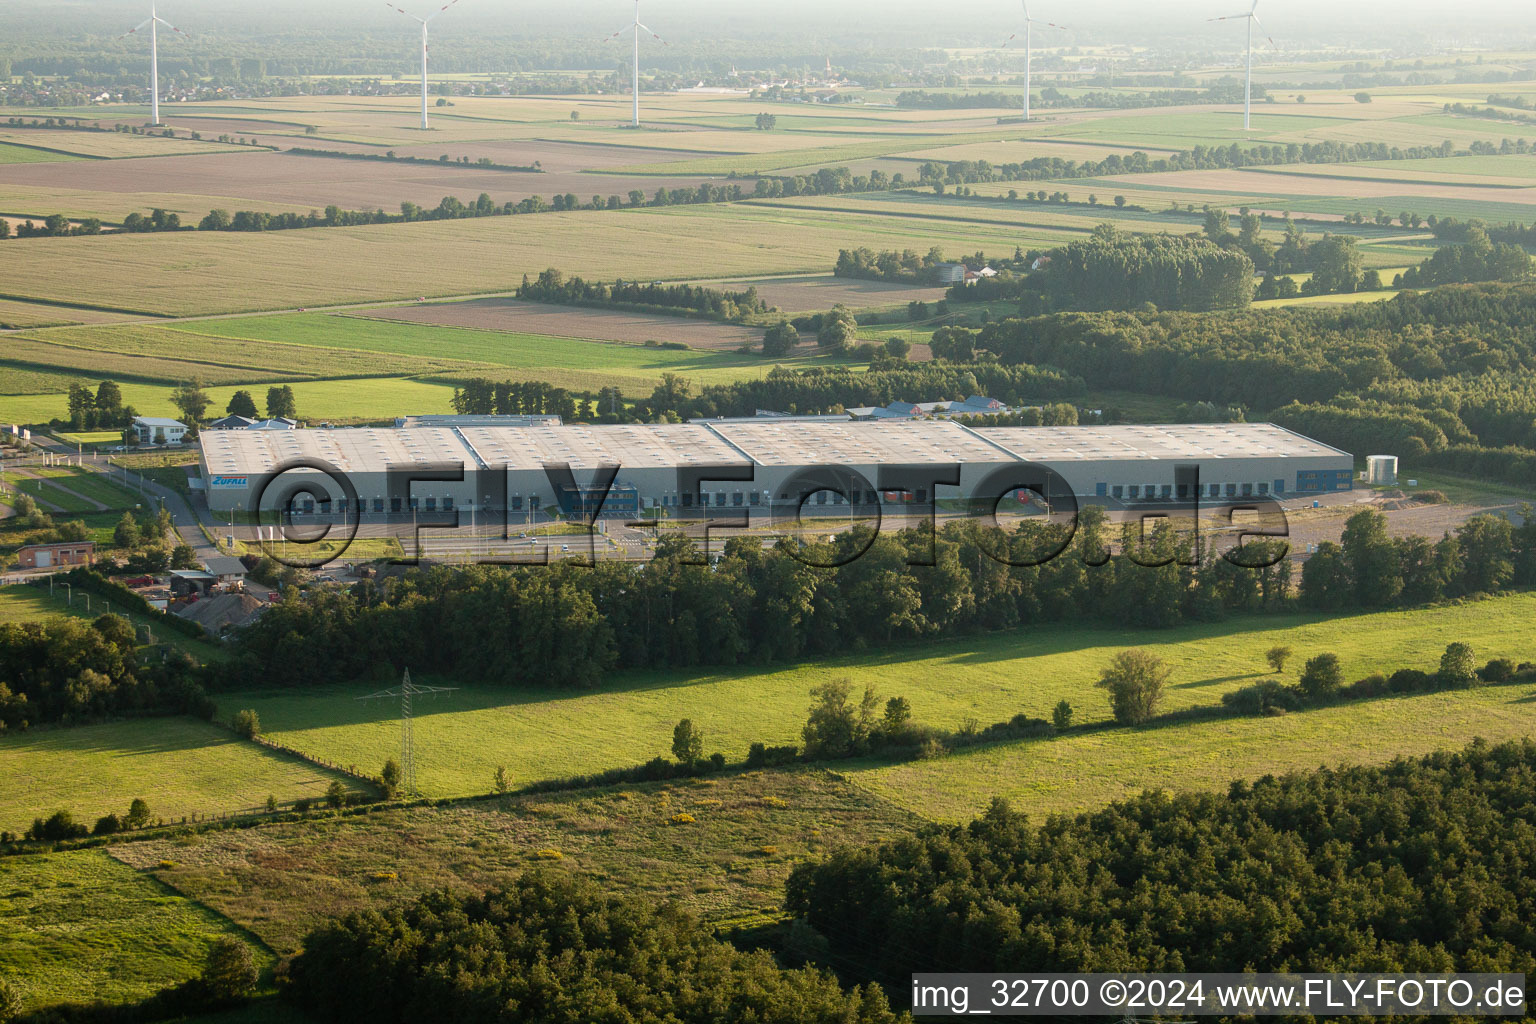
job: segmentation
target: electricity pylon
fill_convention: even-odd
[[[412,683],[407,667],[400,686],[379,691],[356,699],[367,700],[399,697],[401,705],[402,732],[401,743],[401,794],[407,796],[418,796],[415,771],[412,714],[412,700],[413,696],[433,695],[458,689],[449,687],[419,686]]]

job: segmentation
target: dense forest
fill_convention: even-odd
[[[947,358],[1055,368],[1100,386],[1268,411],[1273,421],[1353,452],[1386,451],[1423,465],[1470,471],[1469,458],[1487,475],[1521,484],[1536,484],[1536,388],[1529,382],[1536,365],[1536,286],[1485,284],[1403,293],[1389,301],[1332,307],[1298,307],[1219,314],[1197,314],[1175,311],[1064,313],[993,322],[978,329],[950,328],[945,337]]]
[[[129,620],[116,614],[105,614],[88,623],[73,617],[57,617],[44,622],[0,622],[0,732],[47,722],[77,722],[111,716],[150,713],[193,713],[211,715],[212,707],[201,686],[203,673],[187,654],[177,652],[141,662],[138,649],[140,640]]]
[[[1254,265],[1247,255],[1202,239],[1165,235],[1124,236],[1111,229],[1096,231],[1092,238],[1076,241],[1051,251],[1049,263],[1038,276],[1054,308],[1080,310],[1136,309],[1149,304],[1159,309],[1180,310],[1246,309],[1252,297]]]
[[[440,890],[387,910],[358,912],[309,933],[291,966],[287,997],[319,1021],[392,1023],[447,1019],[464,1024],[713,1024],[724,1021],[776,1024],[893,1024],[911,1019],[891,1012],[885,994],[874,984],[844,992],[834,975],[812,967],[786,971],[766,951],[742,952],[716,937],[713,928],[671,905],[640,898],[618,896],[560,871],[527,872],[505,888],[469,897]]]
[[[1147,794],[1092,813],[1033,822],[1000,800],[968,827],[940,828],[878,848],[854,848],[794,869],[787,884],[786,908],[826,937],[844,974],[903,990],[915,971],[1138,971],[1536,971],[1536,890],[1531,885],[1531,833],[1536,826],[1536,743],[1528,740],[1372,767],[1349,767],[1232,784],[1228,793]]]
[[[1149,628],[1220,619],[1229,613],[1293,608],[1292,575],[1284,540],[1254,540],[1240,548],[1208,541],[1197,565],[1187,536],[1165,518],[1144,536],[1130,523],[1114,536],[1101,507],[1086,506],[1075,529],[1030,518],[1008,533],[975,519],[876,535],[865,526],[801,548],[786,540],[766,551],[756,539],[732,538],[712,566],[683,535],[663,536],[653,560],[638,564],[603,559],[588,568],[566,561],[539,567],[432,568],[361,582],[346,591],[287,597],[238,635],[224,677],[233,685],[306,686],[318,679],[353,678],[398,663],[501,685],[590,688],[613,668],[654,668],[777,662],[867,650],[892,644],[1053,622],[1099,622]],[[1477,516],[1437,545],[1388,540],[1379,513],[1364,512],[1352,519],[1343,547],[1314,556],[1338,571],[1305,573],[1298,601],[1311,608],[1391,607],[1536,584],[1536,520],[1515,529],[1503,518]]]
[[[1483,227],[1475,224],[1466,230],[1458,243],[1441,247],[1430,257],[1417,266],[1408,269],[1394,280],[1394,285],[1406,288],[1424,288],[1450,284],[1491,281],[1508,282],[1524,281],[1531,276],[1531,259],[1518,244],[1503,241],[1494,242]]]

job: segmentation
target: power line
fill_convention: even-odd
[[[412,697],[455,691],[456,687],[421,686],[412,683],[407,667],[400,686],[379,691],[356,699],[369,700],[398,697],[401,705],[402,732],[401,741],[401,794],[407,796],[419,795],[416,784],[413,732]]]

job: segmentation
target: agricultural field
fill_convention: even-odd
[[[249,929],[280,954],[294,950],[308,929],[337,914],[389,905],[438,887],[460,891],[492,887],[537,864],[571,870],[658,900],[672,899],[725,926],[779,916],[783,881],[795,862],[849,843],[895,838],[921,824],[913,815],[828,773],[807,769],[736,774],[708,779],[462,803],[454,806],[395,808],[359,816],[206,833],[184,839],[139,842],[113,847],[112,855]],[[695,820],[674,825],[672,816],[686,812]]]
[[[744,346],[760,347],[763,330],[736,324],[609,309],[568,307],[495,298],[440,304],[425,304],[376,310],[366,314],[371,318],[558,338],[584,339],[641,345],[648,341],[678,342],[697,350],[734,350]],[[744,284],[731,290],[745,290]]]
[[[313,346],[327,354],[344,349],[358,358],[385,356],[414,361],[427,352],[451,351],[464,361],[439,375],[510,375],[559,383],[582,381],[578,386],[590,391],[609,383],[622,384],[627,392],[648,394],[663,371],[681,373],[700,385],[766,374],[773,366],[759,357],[727,352],[707,352],[650,347],[637,343],[618,344],[592,340],[593,330],[574,337],[427,324],[383,318],[375,311],[366,316],[313,314],[206,321],[175,327],[176,332],[212,330],[221,338],[267,343],[280,339],[294,346]],[[585,321],[604,318],[608,311],[539,307],[541,316],[570,330]],[[663,328],[674,324],[681,328],[697,324],[713,329],[730,325],[653,316],[646,319],[653,327],[635,327],[631,330],[659,340],[674,340]]]
[[[108,812],[124,813],[134,797],[146,799],[155,819],[173,823],[186,818],[259,811],[270,794],[283,806],[301,798],[322,799],[333,779],[342,778],[297,759],[236,738],[229,730],[190,718],[150,718],[64,728],[42,728],[0,736],[0,771],[10,782],[0,794],[0,828],[20,832],[34,819],[64,808],[87,825]]]
[[[0,167],[39,163],[49,163],[79,158],[66,154],[56,153],[26,145],[18,145],[5,139],[4,135],[0,133]]]
[[[469,373],[484,367],[460,353],[450,332],[437,344],[423,344],[419,353],[381,359],[379,349],[365,354],[346,345],[315,345],[296,340],[314,335],[305,329],[312,320],[332,325],[336,337],[365,334],[366,323],[317,316],[275,319],[261,345],[239,344],[246,339],[231,326],[244,321],[223,320],[197,321],[173,329],[156,325],[64,328],[10,338],[9,359],[37,366],[55,366],[149,382],[172,383],[196,377],[209,384],[458,372]],[[456,354],[448,358],[438,354],[446,350]]]
[[[80,324],[87,324],[119,322],[128,318],[125,314],[74,307],[42,304],[0,299],[0,329],[6,330]],[[0,391],[5,391],[9,385],[9,379],[1,378],[7,382],[0,384]]]
[[[93,381],[110,378],[120,381],[125,401],[144,415],[174,415],[169,393],[182,380],[201,379],[218,410],[238,388],[250,389],[260,402],[268,384],[287,381],[294,389],[301,415],[309,421],[379,419],[399,414],[448,411],[454,384],[470,377],[537,379],[583,392],[614,385],[630,396],[648,395],[662,372],[682,373],[698,385],[761,376],[776,366],[830,362],[808,345],[803,354],[772,362],[735,352],[744,345],[760,344],[761,329],[699,320],[591,309],[534,306],[507,299],[383,309],[345,315],[312,313],[257,317],[200,319],[176,323],[67,328],[11,335],[6,356],[19,368],[5,374],[7,394],[0,394],[0,419],[36,423],[66,414],[70,374]],[[685,342],[688,351],[645,346],[645,340]]]
[[[68,166],[25,164],[0,167],[0,210],[15,207],[35,190],[53,193],[70,200],[68,213],[93,215],[116,222],[129,210],[159,207],[179,213],[184,222],[194,224],[212,208],[305,212],[334,204],[346,209],[382,209],[396,213],[403,201],[434,208],[448,194],[470,203],[485,192],[499,205],[536,195],[547,196],[578,190],[584,202],[595,192],[624,194],[636,186],[648,190],[697,186],[704,178],[671,176],[633,180],[575,172],[535,173],[437,163],[329,158],[285,152],[250,151],[248,147],[218,147],[228,152],[178,157],[76,162]],[[218,194],[203,191],[217,181]]]
[[[521,277],[555,266],[591,279],[655,277],[657,252],[671,253],[663,279],[684,280],[757,274],[826,272],[841,247],[942,247],[950,251],[1011,250],[1021,238],[1016,227],[957,218],[874,220],[857,214],[751,203],[573,212],[439,222],[257,233],[187,233],[32,239],[0,246],[0,266],[12,298],[52,300],[149,313],[189,315],[389,300],[404,297],[456,297],[511,289]],[[439,271],[447,264],[456,268],[450,279]]]
[[[181,136],[168,137],[111,131],[79,131],[63,129],[31,129],[5,126],[0,128],[0,142],[13,147],[27,147],[41,154],[40,160],[55,162],[82,159],[126,159],[148,157],[162,157],[248,151],[250,148]]]
[[[308,421],[375,421],[406,413],[450,412],[454,381],[385,377],[293,382],[292,386],[300,414]],[[0,419],[9,422],[42,422],[67,415],[66,396],[62,393],[45,393],[0,397]],[[141,414],[149,416],[174,416],[179,414],[171,400],[172,384],[153,385],[124,382],[121,386],[125,403],[133,405]],[[205,389],[212,401],[211,409],[223,410],[236,390],[257,388],[256,383],[246,382],[241,385],[210,386]],[[96,381],[110,373],[91,372],[86,379]],[[264,398],[265,380],[254,394],[259,402]]]
[[[118,861],[99,849],[39,856],[14,856],[0,859],[0,916],[7,924],[0,932],[0,975],[17,987],[25,1010],[61,1003],[129,1002],[194,976],[202,969],[211,942],[222,937],[245,938],[242,929],[199,903],[180,895],[150,874]],[[254,950],[259,965],[269,966],[274,959],[264,948]]]
[[[1467,184],[1451,180],[1436,184],[1363,176],[1351,176],[1345,171],[1337,173],[1319,173],[1300,165],[1275,168],[1247,168],[1201,171],[1187,171],[1115,176],[1104,180],[1144,188],[1162,186],[1244,195],[1265,194],[1267,185],[1273,179],[1273,188],[1291,198],[1308,199],[1349,199],[1357,204],[1392,197],[1411,197],[1435,210],[1439,201],[1492,202],[1525,205],[1536,201],[1536,186]]]
[[[1073,703],[1077,722],[1106,722],[1108,703],[1093,683],[1114,652],[1134,645],[1154,651],[1174,667],[1165,709],[1177,710],[1218,703],[1221,695],[1265,676],[1264,652],[1276,645],[1292,646],[1300,659],[1327,650],[1339,655],[1348,680],[1376,671],[1433,666],[1448,642],[1468,641],[1483,659],[1502,655],[1525,661],[1536,655],[1529,631],[1536,595],[1520,595],[1458,606],[1325,619],[1306,616],[1262,617],[1157,632],[1070,627],[1023,631],[838,658],[811,666],[714,672],[692,675],[639,673],[622,676],[595,692],[579,693],[469,686],[416,708],[415,740],[420,784],[432,796],[484,793],[497,765],[506,765],[514,785],[642,762],[667,752],[674,722],[688,716],[704,730],[705,748],[739,760],[752,742],[796,742],[810,702],[809,689],[829,677],[844,676],[857,688],[872,686],[884,697],[907,696],[915,720],[952,730],[971,717],[986,725],[1022,713],[1045,719],[1060,699]],[[399,722],[387,712],[347,700],[375,688],[363,684],[302,691],[233,694],[225,704],[256,708],[269,735],[287,745],[336,763],[380,764],[398,740]],[[1262,759],[1236,766],[1243,774],[1258,775],[1270,770]],[[997,781],[966,773],[979,791]],[[1390,733],[1372,738],[1386,751],[1396,740]],[[1536,715],[1534,704],[1516,706],[1519,714]],[[754,714],[744,717],[736,710],[749,704]],[[1294,716],[1297,723],[1310,721],[1311,712]]]

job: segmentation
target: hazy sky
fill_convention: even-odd
[[[969,37],[989,39],[1019,17],[1019,0],[967,0],[959,4],[927,0],[793,0],[643,0],[643,18],[654,30],[677,39],[742,38],[755,35],[829,37],[854,43],[865,38],[887,45],[899,38],[908,45],[947,44]],[[1333,45],[1363,49],[1410,40],[1418,47],[1509,46],[1536,41],[1536,0],[1260,0],[1258,11],[1270,33],[1303,46]],[[1039,19],[1067,22],[1085,41],[1098,42],[1175,37],[1221,31],[1224,26],[1205,25],[1204,19],[1241,10],[1249,0],[1033,0],[1032,12]],[[189,27],[218,25],[226,31],[269,30],[303,32],[309,27],[351,24],[387,32],[401,19],[380,0],[158,0],[162,16]],[[617,29],[632,17],[630,0],[462,0],[435,24],[444,36],[494,25],[502,32],[585,37]],[[107,26],[140,21],[150,0],[0,0],[0,32],[44,19]],[[445,0],[398,0],[406,9],[431,11]]]

